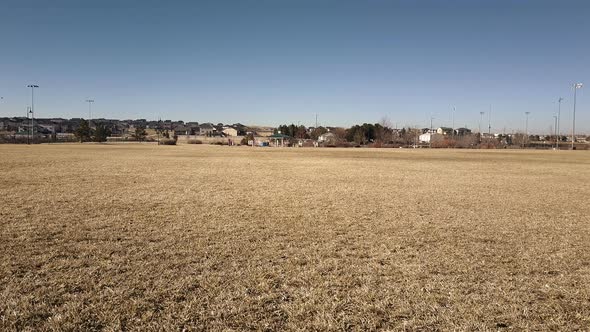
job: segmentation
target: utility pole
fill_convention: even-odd
[[[577,89],[578,89],[582,88],[583,84],[581,83],[576,83],[573,85],[574,91],[574,95],[573,114],[572,133],[572,151],[575,147],[575,122],[576,104],[576,95]]]
[[[318,115],[316,112],[315,117],[315,127],[317,130],[318,126]]]

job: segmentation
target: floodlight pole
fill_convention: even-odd
[[[557,131],[558,119],[558,115],[553,115],[554,121],[554,131],[556,142],[556,143],[558,142]]]
[[[488,115],[488,135],[491,136],[491,119],[492,105],[490,105],[490,107]]]
[[[433,121],[434,117],[432,115],[430,118],[430,125],[429,142],[429,146],[431,149],[432,145],[433,131]]]
[[[529,136],[528,135],[528,119],[530,112],[526,111],[528,112],[525,112],[525,118],[526,116],[525,125],[525,139],[523,143],[523,146],[526,147],[526,144],[527,146]]]
[[[576,103],[576,95],[577,89],[578,89],[582,88],[583,84],[581,83],[575,83],[573,86],[574,90],[574,94],[573,111],[572,133],[572,151],[575,147],[575,121]]]
[[[91,104],[95,101],[92,99],[87,99],[86,102],[88,103],[89,115],[89,120],[93,119],[92,118],[91,111]]]
[[[457,107],[453,106],[452,115],[452,133],[453,147],[454,149],[455,144],[454,140],[455,132],[455,128],[454,130],[455,124],[455,114],[456,108]]]
[[[31,144],[32,138],[32,124],[31,124],[28,132],[27,139],[27,144]],[[32,115],[31,108],[32,107],[28,106],[26,108],[26,118],[28,119],[32,119]]]
[[[481,125],[483,121],[483,115],[486,113],[482,111],[480,111],[480,120],[478,126],[479,124],[479,135],[480,137],[479,138],[481,144],[482,138]]]
[[[30,111],[31,117],[31,131],[30,129],[31,135],[31,140],[34,141],[34,88],[38,88],[39,86],[35,84],[30,84],[26,86],[30,88],[31,88],[31,107]]]
[[[158,121],[157,130],[158,140],[157,145],[160,145],[160,139],[161,123],[161,119],[160,117]]]
[[[563,99],[564,98],[560,97],[558,99],[558,110],[556,128],[556,146],[557,150],[559,150],[560,132],[560,115],[561,103]]]

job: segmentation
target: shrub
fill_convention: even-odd
[[[160,141],[160,145],[176,145],[177,141],[173,139],[169,139],[165,138],[166,139],[161,139]]]
[[[187,144],[202,144],[203,142],[201,140],[195,139],[189,139],[187,142]]]

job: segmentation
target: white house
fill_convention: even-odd
[[[443,140],[443,136],[442,134],[434,133],[423,133],[425,134],[421,134],[419,137],[420,142],[425,143],[430,143],[439,141]]]
[[[328,132],[323,134],[318,137],[318,142],[322,143],[323,142],[332,142],[336,140],[336,138],[335,134],[331,132]]]

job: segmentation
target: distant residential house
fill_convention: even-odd
[[[273,135],[274,133],[274,129],[272,128],[257,128],[255,131],[256,136],[267,137],[269,137]]]
[[[56,133],[56,139],[59,140],[64,140],[62,141],[70,140],[74,140],[76,139],[75,134],[71,133]]]
[[[191,131],[191,129],[192,128],[182,125],[174,128],[174,135],[180,136],[181,135],[191,135],[195,133]]]
[[[206,124],[201,124],[199,127],[199,135],[207,136],[211,135],[215,135],[214,134],[216,131],[215,127],[212,124],[208,123],[204,123]]]
[[[184,124],[186,125],[185,126],[190,128],[196,131],[198,131],[199,125],[199,123],[197,122],[188,122]]]
[[[453,129],[448,127],[439,127],[436,132],[437,134],[446,135],[452,135],[453,131]]]
[[[331,132],[326,132],[318,137],[318,143],[326,143],[330,144],[331,143],[335,143],[337,138],[335,134]]]
[[[40,124],[37,126],[41,128],[39,129],[41,132],[54,133],[56,132],[55,127],[55,125],[44,124]]]
[[[425,134],[421,134],[419,137],[420,142],[425,143],[431,143],[435,142],[442,141],[444,138],[442,134],[434,133],[423,133]]]
[[[468,135],[471,134],[472,131],[470,129],[466,128],[457,128],[459,129],[455,129],[455,135],[460,136]]]
[[[492,139],[490,138],[494,138],[496,137],[495,135],[497,134],[484,133],[486,132],[482,133],[481,134],[481,138]]]
[[[221,131],[227,136],[238,136],[238,130],[236,129],[231,127],[226,127],[228,128],[225,128]]]

